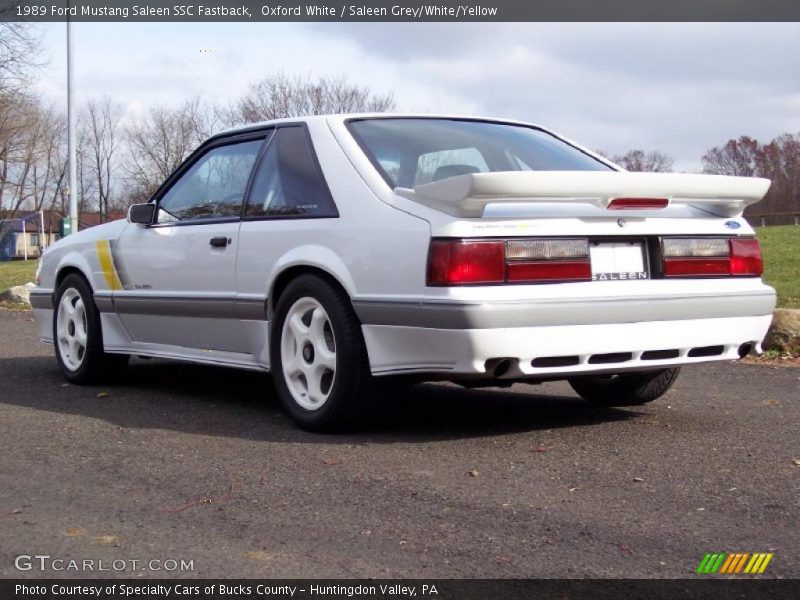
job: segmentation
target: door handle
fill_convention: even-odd
[[[232,241],[230,238],[222,236],[223,237],[215,237],[211,238],[209,242],[212,247],[219,248],[223,248],[230,244]]]

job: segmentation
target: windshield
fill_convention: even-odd
[[[349,121],[348,127],[365,152],[391,186],[409,188],[463,174],[505,171],[604,171],[613,169],[596,159],[550,134],[532,127],[483,121],[423,118],[375,118]]]

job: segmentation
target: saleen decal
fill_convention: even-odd
[[[98,240],[96,243],[97,253],[102,271],[108,285],[111,290],[122,290],[123,286],[118,275],[113,259],[109,240]]]
[[[606,281],[629,280],[647,279],[647,272],[611,272],[609,273],[596,273],[592,274],[592,281]]]

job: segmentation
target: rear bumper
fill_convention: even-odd
[[[724,293],[660,294],[655,297],[610,296],[582,298],[562,298],[481,302],[475,301],[422,300],[418,301],[354,300],[354,308],[362,324],[441,329],[476,329],[521,328],[558,325],[562,326],[629,323],[771,315],[775,307],[775,293],[770,287],[759,285],[757,289]]]
[[[764,315],[634,322],[516,327],[500,327],[488,329],[452,329],[390,325],[364,325],[363,329],[373,374],[378,375],[409,373],[440,373],[455,377],[556,378],[595,373],[630,371],[677,366],[702,362],[738,359],[740,345],[751,343],[758,346],[766,333],[772,318],[771,312]],[[495,368],[504,360],[503,375],[497,375]]]

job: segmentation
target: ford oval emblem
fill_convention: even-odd
[[[725,226],[730,229],[738,229],[742,226],[741,225],[738,221],[732,220],[730,220],[725,222]]]

